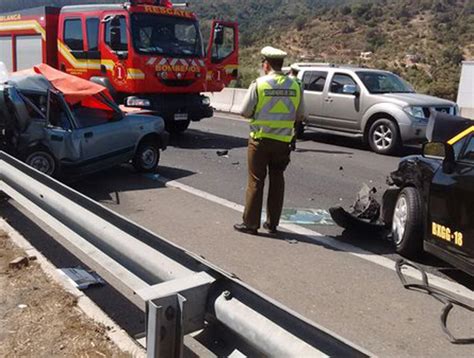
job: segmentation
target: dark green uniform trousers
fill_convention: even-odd
[[[265,138],[257,140],[250,138],[248,145],[248,183],[246,195],[246,204],[243,216],[243,222],[248,228],[255,229],[260,228],[264,186],[267,170],[269,174],[269,184],[267,204],[267,224],[271,227],[275,228],[278,226],[283,206],[285,185],[284,176],[284,172],[290,161],[290,147],[289,143],[279,141]]]

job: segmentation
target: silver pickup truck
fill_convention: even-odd
[[[315,65],[297,64],[300,70],[298,76],[304,87],[304,95],[306,111],[305,123],[297,129],[297,136],[301,137],[304,131],[304,126],[315,127],[318,131],[361,138],[370,145],[373,151],[383,154],[394,154],[403,144],[418,143],[426,141],[426,128],[430,114],[433,110],[455,115],[458,111],[456,104],[450,101],[426,95],[416,93],[412,86],[396,75],[387,71],[360,68],[329,65]]]

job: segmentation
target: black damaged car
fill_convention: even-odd
[[[427,131],[429,142],[424,144],[422,155],[409,156],[402,159],[397,170],[390,175],[390,182],[397,187],[389,190],[384,195],[383,211],[385,224],[391,227],[393,239],[397,252],[405,256],[414,257],[424,250],[440,258],[458,268],[474,276],[474,121],[465,118],[452,116],[445,114],[436,114],[430,121]]]

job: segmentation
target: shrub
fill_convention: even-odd
[[[297,30],[299,31],[303,30],[303,29],[307,22],[307,18],[304,16],[298,16],[295,21],[296,27]]]
[[[351,14],[352,10],[351,7],[347,6],[343,6],[342,8],[341,6],[340,12],[342,16],[343,14],[343,16]]]

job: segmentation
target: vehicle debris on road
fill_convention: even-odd
[[[88,271],[80,267],[74,268],[66,268],[58,269],[59,272],[69,278],[74,285],[76,287],[81,290],[85,290],[91,286],[100,285],[104,285],[105,281],[96,273],[91,271]]]
[[[340,206],[333,207],[329,209],[331,217],[338,225],[348,230],[357,230],[373,232],[381,232],[385,230],[385,225],[380,220],[381,205],[376,201],[374,194],[378,191],[374,188],[370,188],[364,183],[361,189],[358,193],[355,203],[351,207],[351,212],[347,211]]]
[[[219,156],[228,156],[229,151],[227,150],[219,150],[215,152],[217,153],[216,154]]]
[[[334,224],[328,211],[323,209],[302,209],[288,208],[284,208],[282,212],[281,218],[281,222],[284,223],[304,225],[334,225]]]
[[[22,256],[20,256],[9,262],[9,268],[14,269],[20,269],[29,265],[29,261],[28,257]]]

